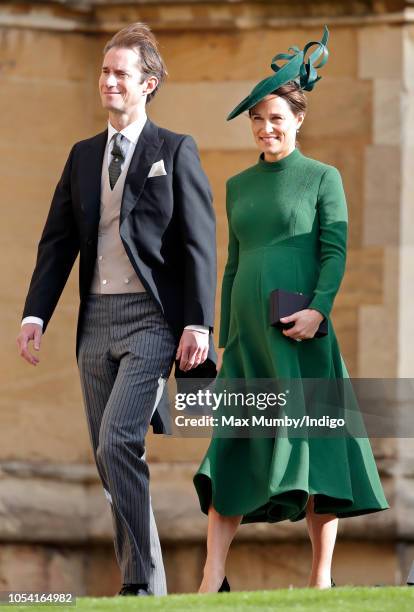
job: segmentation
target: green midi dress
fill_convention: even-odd
[[[348,375],[329,316],[345,270],[347,234],[347,207],[340,174],[336,168],[306,157],[297,149],[278,162],[267,162],[261,158],[256,164],[227,181],[227,211],[229,231],[228,259],[223,277],[219,347],[225,347],[219,379],[296,379],[311,378],[346,379]],[[388,509],[368,437],[293,437],[287,436],[239,438],[214,437],[194,478],[194,482],[202,511],[207,513],[211,503],[222,515],[243,515],[242,522],[275,522],[287,519],[294,521],[304,518],[309,495],[314,495],[315,512],[347,517]],[[319,310],[328,320],[328,336],[298,342],[284,336],[280,330],[269,325],[269,293],[276,288],[305,293],[313,297],[310,307]]]

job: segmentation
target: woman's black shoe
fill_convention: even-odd
[[[225,576],[221,585],[219,589],[218,590],[219,594],[221,592],[229,592],[231,591],[229,583],[226,576]]]
[[[333,579],[332,578],[331,576],[331,588],[334,587],[336,587],[336,585]]]

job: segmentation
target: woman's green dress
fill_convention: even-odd
[[[278,162],[267,162],[260,158],[257,164],[229,179],[227,186],[227,210],[229,230],[228,259],[223,279],[219,346],[225,347],[219,379],[296,379],[311,378],[345,379],[348,375],[329,316],[344,273],[347,236],[347,208],[340,174],[336,168],[306,157],[297,149]],[[213,437],[207,452],[194,480],[202,511],[207,513],[211,502],[222,515],[243,515],[243,522],[298,520],[304,517],[308,497],[313,494],[315,512],[336,514],[340,518],[388,509],[369,441],[366,437],[302,437],[276,436],[272,438],[235,438]],[[297,342],[284,336],[277,328],[269,326],[269,295],[276,287],[314,296],[310,306],[328,318],[329,332],[325,337]]]

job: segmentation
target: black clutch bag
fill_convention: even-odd
[[[288,329],[294,326],[293,322],[287,323],[283,323],[279,320],[296,312],[307,308],[311,302],[312,298],[301,293],[285,291],[280,289],[276,289],[270,293],[270,324],[281,329]],[[328,335],[328,321],[324,317],[314,337],[322,337]]]

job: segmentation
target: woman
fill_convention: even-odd
[[[346,379],[348,375],[329,316],[344,273],[347,235],[347,208],[340,175],[335,168],[304,156],[296,146],[296,136],[306,115],[306,98],[303,90],[310,91],[318,80],[315,69],[326,62],[328,32],[326,28],[322,42],[307,44],[302,53],[295,46],[290,53],[274,58],[290,60],[281,68],[273,61],[275,74],[261,82],[229,115],[230,119],[248,110],[255,143],[261,153],[258,163],[230,179],[227,184],[227,208],[229,231],[228,259],[223,280],[219,347],[225,347],[219,377],[225,379],[303,379],[307,378]],[[230,544],[240,523],[306,519],[314,557],[307,586],[326,588],[332,587],[331,565],[339,518],[384,510],[388,507],[381,485],[369,442],[367,438],[293,438],[279,437],[256,439],[214,438],[194,479],[202,510],[208,515],[207,557],[199,593],[230,589],[225,574],[225,563]],[[268,325],[269,295],[276,288],[312,295],[310,305],[281,321],[295,324],[284,331]],[[320,338],[313,337],[325,317],[328,321],[328,334]],[[305,61],[307,50],[316,44],[318,48]],[[313,65],[322,52],[323,57],[318,66]]]

